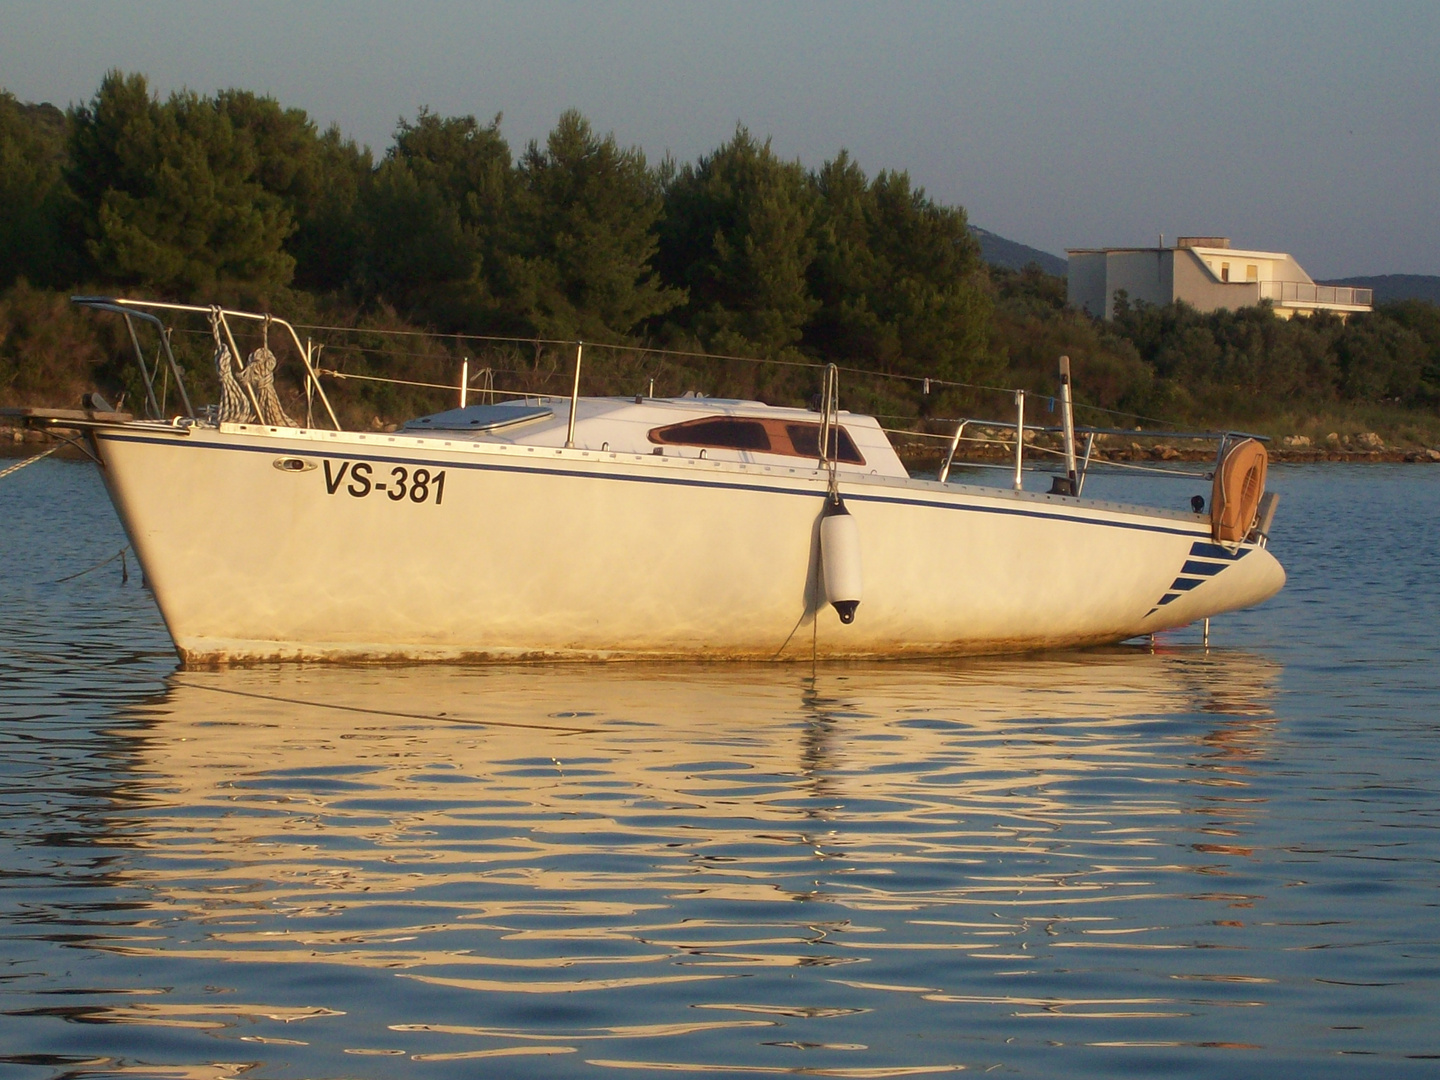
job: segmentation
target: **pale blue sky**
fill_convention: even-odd
[[[1440,273],[1440,3],[963,3],[611,3],[309,0],[305,2],[226,4],[0,0],[0,85],[26,100],[66,104],[89,99],[108,67],[145,72],[158,90],[242,87],[273,95],[383,152],[398,119],[426,105],[443,114],[504,115],[503,129],[514,150],[545,134],[567,106],[656,160],[668,152],[684,162],[719,146],[741,121],[785,155],[815,167],[845,146],[868,172],[900,167],[940,201],[963,205],[976,225],[1046,250],[1150,243],[1184,233],[1230,235],[1237,246],[1293,252],[1315,277],[1384,273]]]

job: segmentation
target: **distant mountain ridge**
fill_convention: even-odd
[[[1440,275],[1398,274],[1359,276],[1327,280],[1318,284],[1369,288],[1373,290],[1375,303],[1384,303],[1410,299],[1418,299],[1440,304]]]
[[[1047,273],[1063,277],[1067,274],[1067,260],[1045,251],[1001,237],[987,230],[971,225],[970,232],[979,242],[983,262],[1010,270],[1020,270],[1032,262],[1037,264]]]

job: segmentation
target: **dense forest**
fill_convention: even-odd
[[[1265,307],[1204,315],[1184,306],[1119,305],[1116,320],[1102,323],[1065,305],[1065,281],[1033,266],[1015,273],[984,265],[962,209],[938,204],[899,170],[867,175],[843,150],[815,170],[784,159],[744,128],[697,162],[656,162],[596,131],[578,111],[563,114],[546,140],[514,152],[495,119],[421,113],[401,123],[380,159],[333,127],[322,132],[303,111],[241,89],[157,97],[141,74],[108,73],[90,102],[63,111],[0,92],[0,404],[71,398],[93,386],[126,393],[124,350],[115,326],[67,304],[71,292],[110,293],[244,306],[349,332],[331,365],[351,373],[448,383],[462,353],[503,372],[562,373],[565,341],[610,346],[595,373],[607,389],[631,392],[638,377],[678,379],[682,359],[696,353],[771,361],[770,374],[726,360],[690,360],[684,376],[701,389],[806,399],[815,380],[805,363],[833,362],[850,371],[851,401],[917,422],[966,410],[1003,414],[1007,399],[983,388],[1017,386],[1052,395],[1058,355],[1072,356],[1079,397],[1099,423],[1247,425],[1274,433],[1379,430],[1391,441],[1433,444],[1440,430],[1440,307],[1409,300],[1352,318],[1279,319]],[[337,392],[352,419],[380,418],[425,404],[381,383],[351,383]],[[187,365],[204,382],[203,342],[190,343]]]

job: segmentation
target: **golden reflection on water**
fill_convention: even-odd
[[[1248,791],[1248,761],[1265,752],[1277,667],[1248,654],[1111,652],[945,665],[770,667],[257,668],[176,674],[161,698],[132,711],[117,731],[132,755],[107,842],[130,853],[117,873],[148,896],[151,916],[92,946],[117,954],[214,965],[353,969],[442,995],[442,1015],[387,1023],[361,1051],[436,1062],[572,1052],[598,1041],[672,1040],[681,1057],[689,1040],[720,1035],[807,1054],[865,1054],[844,1026],[872,1008],[821,1006],[817,985],[867,998],[1094,1020],[1182,1017],[1211,1006],[1252,1007],[1260,1001],[1211,996],[1070,993],[1050,972],[1085,955],[1195,949],[1194,929],[1153,924],[1158,902],[1174,896],[1177,873],[1227,910],[1255,897],[1217,886],[1249,852],[1244,833],[1265,805]],[[616,1068],[884,1077],[951,1069],[956,1062],[847,1065],[640,1060],[632,1054],[584,1061]],[[615,1001],[630,1023],[462,1023],[472,999],[572,1001]],[[289,1009],[214,1003],[216,1014],[306,1021],[307,1032],[353,1009],[340,999]],[[110,1005],[114,1022],[208,1026],[217,1022],[205,1006]],[[759,978],[796,979],[797,1001],[755,991]],[[828,1038],[792,1038],[794,1024],[830,1023]],[[1007,989],[977,990],[964,983],[1004,977]],[[249,1033],[247,1044],[306,1043]]]

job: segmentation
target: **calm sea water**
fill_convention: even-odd
[[[0,1077],[596,1077],[666,1073],[883,1077],[967,1071],[1017,1076],[1437,1076],[1440,1064],[1440,469],[1412,466],[1274,467],[1271,484],[1283,497],[1273,548],[1291,573],[1287,590],[1260,610],[1216,619],[1208,652],[1192,629],[1143,647],[976,662],[806,667],[263,668],[181,673],[134,565],[123,583],[119,561],[59,584],[125,545],[92,467],[49,459],[0,482]],[[1091,492],[1186,502],[1196,485],[1095,479]]]

